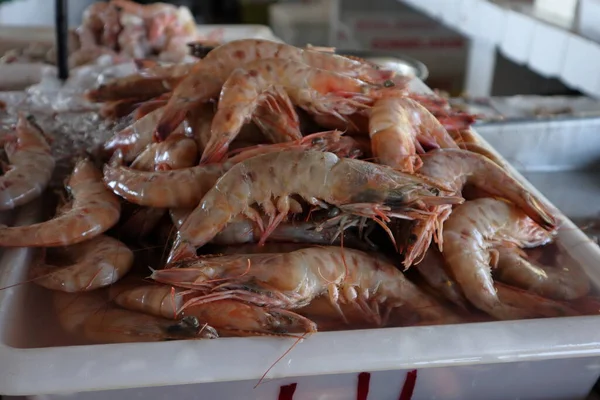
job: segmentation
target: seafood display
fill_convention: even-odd
[[[129,59],[151,59],[168,63],[179,63],[190,59],[190,45],[197,46],[204,43],[215,44],[211,37],[202,37],[198,34],[195,20],[188,7],[159,2],[143,5],[130,0],[109,0],[93,3],[84,11],[81,26],[69,31],[68,43],[69,63],[71,68],[96,62],[99,57],[107,57],[116,62]],[[56,63],[56,49],[41,43],[35,43],[23,49],[15,49],[8,52],[0,58],[0,63],[41,62],[52,64]]]
[[[57,174],[51,136],[44,130],[43,118],[17,110],[15,127],[3,137],[8,164],[2,177],[0,209],[11,210],[38,198],[59,200],[57,211],[40,222],[26,226],[0,226],[0,246],[36,248],[27,281],[50,293],[63,332],[91,343],[213,339],[234,336],[302,337],[319,331],[448,324],[582,315],[600,312],[580,304],[593,304],[596,298],[591,283],[575,261],[556,249],[560,220],[556,211],[524,186],[469,128],[475,117],[452,109],[443,98],[411,92],[406,78],[365,61],[312,47],[302,48],[260,39],[242,39],[210,47],[195,63],[163,65],[145,60],[134,74],[103,82],[85,92],[87,100],[97,104],[96,118],[112,127],[111,136],[87,154],[76,154],[68,177]],[[78,32],[86,47],[101,46],[141,59],[152,53],[166,59],[179,51],[170,48],[193,36],[193,23],[180,16],[177,8],[159,3],[144,7],[125,0],[113,0],[90,7]],[[58,195],[45,189],[63,177],[66,194]]]

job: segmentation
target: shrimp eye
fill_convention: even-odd
[[[185,334],[189,332],[197,332],[200,327],[200,323],[196,317],[192,316],[187,316],[182,318],[179,322],[174,324],[167,327],[167,333],[174,334],[178,334],[182,333]]]
[[[394,82],[390,80],[386,80],[383,84],[383,86],[387,88],[396,86]]]
[[[436,188],[433,188],[429,191],[432,191],[430,192],[436,196],[438,196],[440,194],[440,190]]]
[[[335,217],[339,215],[341,211],[339,208],[335,207],[331,209],[330,209],[327,214],[329,218],[331,218]]]
[[[320,137],[312,139],[311,143],[314,145],[323,144],[325,142],[324,138]]]
[[[417,239],[417,236],[415,234],[411,234],[408,239],[409,244],[413,244],[416,243]]]

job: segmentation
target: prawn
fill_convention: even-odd
[[[159,143],[151,143],[134,161],[131,165],[131,168],[146,171],[154,170],[159,171],[165,171],[177,169],[188,168],[196,164],[198,156],[198,149],[195,140],[181,134],[177,134],[169,137],[166,141]]]
[[[533,247],[545,244],[552,240],[553,234],[540,227],[520,209],[504,201],[487,198],[469,201],[456,207],[446,222],[443,233],[444,249],[443,256],[447,265],[466,297],[474,306],[498,319],[518,319],[532,317],[531,310],[504,303],[498,295],[492,277],[490,265],[494,265],[499,256],[494,247],[505,242],[520,247]]]
[[[370,112],[369,127],[373,155],[383,164],[409,173],[413,173],[422,166],[422,162],[417,153],[425,153],[424,149],[439,148],[458,148],[456,143],[436,118],[424,107],[417,102],[407,97],[384,97],[375,102]]]
[[[0,246],[9,247],[55,247],[66,246],[82,242],[93,238],[105,232],[118,222],[120,215],[120,203],[118,198],[108,189],[104,185],[101,172],[87,159],[82,159],[76,165],[67,183],[67,189],[72,194],[73,202],[65,207],[51,220],[27,226],[7,227],[0,228]]]
[[[113,284],[125,275],[131,268],[133,264],[133,252],[121,242],[108,236],[100,235],[88,241],[82,242],[62,249],[68,259],[72,260],[72,264],[61,266],[50,265],[43,262],[34,263],[29,276],[35,283],[48,289],[66,292],[77,292],[93,290]]]
[[[297,309],[307,306],[314,299],[325,293],[342,318],[346,320],[340,304],[350,304],[367,319],[381,326],[385,325],[390,312],[405,305],[416,311],[423,318],[456,323],[460,318],[425,294],[411,282],[393,265],[380,258],[355,250],[332,247],[313,247],[282,254],[253,254],[203,258],[178,264],[173,268],[153,271],[151,278],[159,282],[180,287],[206,291],[219,289],[187,301],[181,309],[226,299],[243,301],[269,308]]]
[[[553,231],[557,225],[557,220],[548,206],[529,191],[505,170],[484,156],[466,150],[456,149],[438,149],[422,155],[423,164],[418,174],[444,182],[451,188],[451,194],[460,195],[467,184],[485,190],[488,195],[507,199],[521,209],[528,216],[543,227]],[[425,253],[431,242],[434,232],[439,247],[443,250],[443,223],[450,215],[453,207],[446,205],[442,205],[434,208],[431,219],[415,221],[412,228],[413,239],[406,249],[405,267],[409,267]]]
[[[312,205],[327,208],[329,203],[348,213],[371,218],[383,223],[379,218],[387,221],[390,217],[414,219],[423,217],[422,208],[430,205],[462,202],[462,198],[438,196],[440,188],[437,183],[372,163],[351,159],[341,159],[329,152],[288,150],[254,157],[236,165],[223,175],[181,226],[169,258],[169,262],[195,256],[197,248],[209,242],[234,218],[241,214],[260,224],[260,217],[255,209],[251,207],[255,203],[261,206],[269,218],[269,222],[259,243],[262,244],[297,202],[289,196],[298,195]],[[278,199],[274,205],[272,198]]]
[[[357,226],[361,223],[360,218],[353,217],[355,219],[347,218],[340,227],[335,221],[316,222],[312,221],[305,222],[299,221],[284,222],[276,227],[268,239],[271,242],[317,244],[325,245],[340,244],[342,234],[344,247],[356,248],[364,250],[373,249],[373,245],[362,240],[356,235],[346,235],[345,230],[353,226]],[[236,217],[210,242],[217,245],[234,245],[259,242],[263,233],[260,225],[246,218]],[[179,219],[178,223],[182,224],[185,219]],[[176,227],[182,226],[173,222]]]
[[[289,336],[290,332],[300,333],[309,332],[316,332],[316,326],[309,320],[291,311],[265,308],[235,300],[222,300],[196,306],[191,306],[179,311],[186,302],[202,295],[202,293],[193,290],[176,288],[170,286],[158,284],[129,284],[123,287],[115,284],[111,289],[117,295],[111,296],[114,302],[124,308],[129,310],[141,312],[163,318],[176,319],[184,317],[193,317],[208,324],[216,329],[221,335],[234,336],[254,336],[258,335],[279,336]]]
[[[104,181],[114,192],[128,201],[136,204],[153,207],[164,208],[195,207],[205,195],[225,172],[241,161],[251,158],[257,155],[277,152],[287,148],[316,149],[327,150],[330,143],[336,143],[342,134],[334,131],[310,135],[299,141],[266,146],[252,147],[231,158],[223,164],[200,165],[193,167],[168,171],[141,172],[121,165],[122,161],[119,154],[115,153],[112,162],[104,166]]]
[[[194,64],[172,64],[174,65],[159,66],[153,67],[125,77],[116,78],[93,89],[87,90],[85,94],[86,99],[92,102],[102,102],[111,101],[134,97],[136,98],[149,99],[156,97],[173,90],[192,70]]]
[[[292,102],[311,114],[331,114],[344,121],[346,116],[369,106],[380,87],[367,84],[359,80],[331,71],[314,68],[300,62],[282,59],[267,59],[254,61],[233,72],[223,85],[217,111],[211,124],[211,137],[201,157],[201,163],[211,163],[221,161],[225,155],[229,145],[235,138],[244,124],[252,117],[257,106],[264,98],[265,92],[271,93],[274,86],[291,98]],[[295,115],[295,110],[292,108],[286,111],[289,115]]]
[[[55,161],[52,155],[50,146],[47,141],[42,130],[34,121],[33,117],[20,113],[17,120],[15,138],[9,138],[4,146],[10,166],[4,166],[4,175],[0,177],[0,210],[10,210],[27,203],[41,195],[48,185],[55,167]]]
[[[102,291],[72,294],[56,291],[53,295],[53,301],[62,327],[68,333],[91,342],[100,344],[138,342],[150,342],[187,339],[212,339],[218,337],[217,330],[205,324],[201,324],[195,317],[185,317],[177,321],[118,308],[106,302],[106,294]]]
[[[541,296],[557,300],[574,300],[587,295],[591,289],[589,280],[575,261],[563,253],[559,253],[556,261],[557,267],[546,266],[529,259],[525,253],[518,248],[506,247],[501,246],[496,249],[499,253],[498,261],[493,270],[494,278],[510,285],[518,286]]]
[[[382,70],[370,64],[352,60],[332,54],[298,48],[290,45],[261,39],[243,39],[229,42],[222,45],[209,52],[205,57],[197,62],[189,75],[176,88],[164,114],[156,129],[156,136],[159,141],[164,139],[182,122],[186,111],[200,104],[218,96],[224,83],[235,69],[255,60],[270,59],[275,58],[303,63],[312,67],[337,72],[348,77],[359,79],[365,82],[377,84],[390,83],[394,75],[393,71]]]
[[[449,276],[445,269],[443,255],[434,248],[430,248],[427,252],[422,262],[417,265],[416,269],[419,274],[433,290],[466,312],[469,308],[469,304],[455,280]]]

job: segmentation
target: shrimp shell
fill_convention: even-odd
[[[548,243],[552,240],[553,235],[543,229],[520,210],[506,202],[488,198],[469,201],[456,207],[446,222],[443,231],[444,247],[444,259],[467,299],[478,308],[499,319],[518,319],[536,317],[535,312],[503,303],[496,292],[490,266],[496,254],[493,249],[496,244],[507,243],[522,247],[533,247]]]
[[[54,170],[55,162],[48,144],[41,130],[35,123],[32,117],[28,117],[21,113],[18,118],[16,129],[16,140],[7,142],[4,147],[9,161],[10,167],[0,179],[0,210],[10,210],[27,203],[40,196],[47,186]]]
[[[283,254],[256,254],[213,257],[181,263],[174,268],[154,271],[151,278],[156,281],[177,286],[198,289],[209,289],[218,284],[219,291],[191,300],[183,308],[225,299],[234,299],[265,306],[290,309],[304,307],[319,295],[328,294],[331,304],[344,316],[337,303],[352,304],[367,317],[381,325],[385,324],[386,315],[393,309],[408,305],[424,319],[456,321],[460,318],[425,294],[392,265],[380,258],[355,250],[332,247],[314,247]],[[241,288],[250,288],[249,292]]]
[[[253,117],[256,108],[263,100],[265,93],[271,94],[274,86],[283,93],[275,96],[278,99],[290,97],[293,103],[313,114],[331,114],[343,120],[345,115],[352,114],[358,109],[366,107],[380,88],[336,72],[315,68],[297,61],[281,59],[267,59],[254,61],[234,71],[223,85],[217,110],[211,126],[211,138],[202,155],[201,163],[220,162],[227,151],[229,145],[235,138],[244,124]],[[298,118],[291,104],[287,104],[288,114],[292,116],[288,125],[299,126]]]
[[[31,279],[37,284],[52,290],[57,290],[65,292],[79,292],[92,290],[113,284],[125,275],[130,269],[133,264],[133,253],[128,247],[119,241],[107,236],[101,235],[88,241],[73,245],[64,249],[65,253],[73,259],[73,264],[62,267],[46,264],[42,262],[34,264],[30,274]]]
[[[195,248],[200,247],[212,240],[232,219],[241,214],[257,221],[256,211],[250,207],[256,202],[265,210],[270,222],[261,241],[286,217],[291,205],[290,196],[296,194],[312,205],[323,206],[325,202],[368,217],[397,216],[412,218],[420,218],[420,207],[428,203],[439,204],[462,202],[462,198],[437,197],[439,186],[415,176],[401,173],[380,165],[352,159],[340,159],[334,153],[309,151],[287,150],[251,158],[231,168],[205,196],[181,227],[169,258],[170,262],[195,255]],[[272,202],[273,197],[277,199],[277,205]]]
[[[287,336],[291,332],[299,333],[316,331],[316,326],[310,321],[291,311],[264,308],[255,305],[233,300],[223,300],[200,305],[183,308],[185,302],[202,295],[199,292],[177,288],[159,284],[145,284],[133,285],[129,284],[128,287],[113,289],[119,293],[114,297],[115,303],[129,310],[142,312],[159,317],[177,319],[185,316],[194,317],[217,329],[221,336],[254,336],[258,335],[277,336]]]
[[[108,189],[104,185],[100,171],[87,159],[82,159],[77,163],[66,187],[73,196],[72,204],[52,219],[47,221],[27,226],[9,227],[0,227],[0,246],[9,247],[54,247],[71,245],[91,239],[105,232],[118,222],[120,215],[120,203],[118,198]]]
[[[237,163],[257,155],[278,152],[283,149],[289,148],[326,149],[340,140],[341,133],[333,131],[310,135],[297,142],[291,142],[271,145],[251,147],[230,159],[223,164],[200,165],[193,167],[167,171],[142,172],[120,165],[119,155],[114,156],[113,163],[104,165],[104,181],[116,194],[135,204],[160,208],[195,207],[203,197],[214,185],[223,174]]]
[[[91,342],[100,344],[117,343],[152,342],[182,339],[212,339],[218,337],[216,330],[210,326],[202,324],[195,317],[187,317],[177,321],[167,319],[119,308],[107,303],[105,293],[100,291],[72,294],[56,291],[53,294],[53,301],[62,327],[67,332]]]
[[[545,297],[558,300],[574,300],[587,295],[591,289],[590,281],[578,265],[572,258],[560,253],[557,258],[555,267],[546,266],[528,259],[527,255],[518,249],[506,247],[499,247],[499,260],[493,271],[494,278],[509,284],[519,287]]]
[[[200,104],[218,96],[223,85],[231,73],[237,68],[251,61],[273,58],[304,63],[313,67],[338,72],[346,76],[359,79],[370,83],[383,84],[394,76],[394,72],[382,70],[369,64],[351,60],[337,55],[302,49],[289,45],[261,39],[242,39],[226,43],[209,52],[206,57],[198,61],[193,70],[176,88],[165,113],[156,130],[156,135],[159,140],[164,140],[182,121],[186,111]]]

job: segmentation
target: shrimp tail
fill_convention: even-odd
[[[183,122],[186,116],[187,112],[187,107],[173,106],[172,104],[165,107],[163,115],[161,119],[158,123],[154,132],[154,137],[155,141],[160,142],[164,141],[172,132],[176,130],[179,125]]]
[[[191,244],[186,241],[182,241],[178,236],[173,245],[172,251],[170,253],[168,261],[167,259],[167,264],[171,264],[177,262],[188,259],[197,258],[196,249]]]
[[[211,144],[207,145],[203,153],[200,161],[200,165],[218,163],[224,160],[227,154],[228,150],[229,139],[227,137],[223,137],[223,138]]]
[[[543,204],[530,193],[526,193],[525,197],[528,206],[529,206],[533,209],[527,213],[530,215],[535,215],[538,217],[536,221],[544,228],[553,231],[557,226],[557,222],[556,218],[544,204]]]

